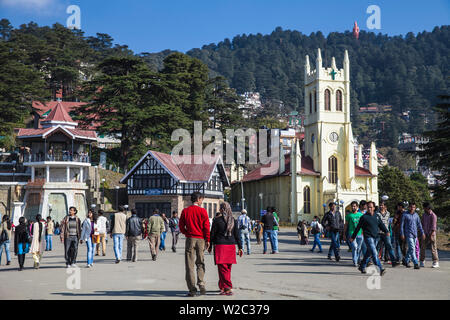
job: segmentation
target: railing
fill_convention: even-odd
[[[35,154],[25,155],[24,158],[24,162],[33,162],[54,161],[81,162],[86,163],[90,163],[90,159],[89,156],[76,154],[72,155],[65,153],[61,153],[63,154]]]

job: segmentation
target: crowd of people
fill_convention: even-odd
[[[53,250],[53,236],[58,235],[64,246],[64,257],[67,268],[76,267],[78,248],[78,244],[87,243],[86,268],[92,268],[94,264],[94,256],[106,255],[106,245],[108,234],[112,239],[116,265],[122,261],[123,241],[127,241],[126,261],[134,262],[138,260],[138,243],[144,240],[148,241],[149,249],[153,262],[157,260],[159,252],[166,250],[166,238],[169,230],[172,236],[172,251],[176,252],[180,232],[186,237],[185,248],[185,276],[189,297],[206,293],[204,277],[205,273],[204,251],[213,252],[214,262],[217,266],[220,294],[233,296],[231,276],[232,265],[237,263],[236,255],[242,257],[245,248],[247,255],[252,254],[250,238],[252,234],[256,237],[256,245],[263,243],[263,254],[268,253],[267,241],[270,241],[272,254],[278,254],[278,240],[279,218],[274,207],[269,207],[259,220],[251,220],[244,208],[236,220],[228,202],[221,202],[219,211],[211,221],[206,210],[202,205],[204,197],[201,193],[196,192],[191,195],[192,205],[182,210],[180,218],[175,210],[169,219],[156,208],[150,217],[141,220],[134,208],[128,215],[123,206],[107,220],[102,209],[97,212],[91,209],[84,220],[77,216],[77,208],[70,206],[68,215],[59,223],[54,223],[50,216],[44,221],[39,213],[33,221],[28,222],[25,217],[20,217],[18,226],[13,226],[6,214],[2,219],[0,230],[0,264],[3,250],[6,254],[7,265],[11,264],[11,256],[9,251],[10,239],[14,239],[14,252],[18,257],[19,271],[23,271],[26,253],[31,253],[35,268],[39,269],[44,252]],[[395,215],[391,215],[384,200],[377,207],[373,201],[351,202],[351,211],[347,213],[344,220],[335,203],[331,203],[322,220],[316,215],[310,224],[305,221],[299,221],[297,228],[298,237],[301,245],[309,245],[309,236],[313,235],[312,253],[318,246],[318,252],[323,253],[321,238],[326,237],[331,239],[327,255],[328,259],[339,262],[341,258],[340,250],[343,243],[347,243],[351,253],[353,265],[362,273],[366,273],[366,267],[370,264],[376,265],[380,271],[380,275],[384,275],[386,270],[381,261],[396,267],[401,263],[409,269],[412,261],[415,270],[425,265],[425,249],[431,244],[433,268],[439,268],[439,261],[436,244],[436,225],[437,219],[429,203],[423,203],[424,213],[421,219],[416,211],[416,203],[398,203]]]

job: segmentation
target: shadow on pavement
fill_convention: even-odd
[[[70,297],[79,297],[83,296],[88,297],[97,297],[101,296],[116,297],[134,296],[147,297],[186,297],[187,291],[171,290],[125,290],[123,291],[95,291],[92,293],[82,293],[60,292],[56,292],[51,295],[58,295]],[[218,295],[218,293],[211,292],[207,292],[205,297]]]

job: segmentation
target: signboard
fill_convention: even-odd
[[[159,195],[163,194],[163,190],[161,188],[158,188],[154,189],[146,189],[145,191],[145,195]]]

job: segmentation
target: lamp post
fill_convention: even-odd
[[[128,214],[128,210],[129,206],[126,204],[124,206],[126,216]]]
[[[119,186],[115,186],[116,194],[116,210],[118,210],[118,192],[120,188]]]
[[[52,204],[50,203],[48,203],[48,209],[49,213],[48,216],[51,216],[52,208]]]
[[[384,195],[380,198],[384,201],[387,201],[389,198],[389,196],[385,195]]]
[[[13,167],[12,171],[13,169],[13,182],[15,182],[15,178],[16,166],[16,161],[14,160],[12,161]]]
[[[93,212],[95,212],[96,204],[91,204],[91,208]]]
[[[340,200],[339,203],[340,203],[341,211],[343,215],[345,214],[344,211],[344,206],[343,208],[344,200]]]
[[[263,193],[259,193],[260,203],[260,215],[263,209]]]
[[[102,202],[101,200],[102,205],[102,209],[104,209],[104,205],[105,201],[104,203],[105,191],[105,187],[104,182],[105,184],[105,179],[103,178],[101,179],[102,185]]]
[[[325,216],[326,210],[326,205],[327,207],[326,203],[323,203],[324,214]]]

